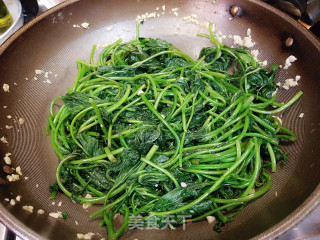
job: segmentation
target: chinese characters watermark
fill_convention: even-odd
[[[147,230],[153,229],[160,230],[168,228],[169,226],[172,230],[174,225],[181,225],[184,231],[186,229],[186,225],[192,223],[191,217],[193,216],[189,215],[166,215],[159,217],[153,215],[142,217],[144,216],[138,215],[139,216],[130,215],[129,218],[129,230],[136,229],[149,229]]]

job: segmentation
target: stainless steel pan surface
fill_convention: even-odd
[[[88,62],[93,44],[101,45],[116,41],[120,36],[125,41],[135,39],[136,15],[154,12],[158,13],[155,18],[148,18],[140,28],[140,36],[166,39],[196,59],[201,48],[210,44],[207,40],[195,36],[200,32],[208,32],[200,23],[209,22],[216,24],[216,33],[225,35],[224,44],[233,45],[232,39],[227,38],[233,34],[245,36],[250,27],[253,41],[257,44],[251,49],[259,49],[259,59],[268,61],[268,65],[273,64],[284,65],[285,61],[292,54],[298,59],[288,69],[281,69],[278,73],[277,80],[284,83],[285,79],[301,75],[299,85],[287,91],[283,90],[279,91],[278,101],[288,101],[299,89],[304,92],[303,97],[288,110],[283,113],[283,124],[295,132],[299,137],[298,142],[281,147],[289,154],[288,163],[273,175],[274,184],[268,193],[246,206],[233,222],[224,227],[222,233],[216,233],[206,221],[187,225],[186,230],[181,229],[156,231],[140,230],[129,231],[122,239],[233,239],[271,239],[281,235],[308,215],[320,203],[320,144],[320,78],[320,43],[311,33],[285,14],[262,2],[250,0],[188,1],[176,0],[172,1],[128,0],[121,1],[111,0],[71,0],[57,6],[34,19],[21,29],[0,47],[0,137],[5,136],[8,143],[0,142],[0,154],[2,160],[9,152],[13,167],[21,166],[23,174],[18,181],[0,186],[0,213],[1,221],[18,235],[26,239],[76,239],[76,233],[95,232],[97,240],[106,237],[106,229],[99,226],[99,221],[88,217],[95,207],[86,210],[60,193],[54,201],[49,199],[48,186],[54,182],[58,158],[51,147],[50,138],[45,133],[50,103],[54,97],[65,94],[67,88],[72,86],[77,72],[76,59],[82,59]],[[48,213],[66,210],[68,214],[68,220],[49,218]],[[292,47],[284,47],[284,40],[290,36],[294,42]],[[230,12],[230,8],[235,4],[239,10],[235,17]],[[33,214],[23,210],[21,206],[34,206]],[[22,196],[20,201],[15,200],[15,205],[10,204],[10,199],[15,199],[18,195]],[[3,84],[9,84],[9,93],[2,90]],[[43,209],[46,214],[38,215],[37,209]],[[80,25],[85,22],[89,23],[89,28],[84,28]],[[44,70],[43,74],[35,74],[35,70]],[[178,14],[174,14],[173,8],[178,8]],[[304,113],[304,118],[299,118],[300,113]],[[24,119],[24,123],[19,122],[20,118]],[[14,126],[9,130],[6,126]],[[1,167],[5,163],[1,160]]]

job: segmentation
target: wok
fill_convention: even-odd
[[[77,73],[76,58],[88,61],[93,44],[101,44],[117,40],[120,36],[126,41],[135,38],[135,20],[138,14],[154,12],[158,6],[160,17],[148,19],[140,28],[140,36],[164,38],[195,58],[202,47],[210,45],[208,41],[195,36],[197,32],[208,32],[196,24],[186,22],[183,18],[195,13],[199,22],[209,21],[216,24],[216,29],[226,35],[235,34],[245,36],[248,28],[252,29],[252,37],[256,44],[253,48],[259,50],[258,58],[273,63],[283,65],[287,57],[292,54],[298,58],[288,70],[281,69],[278,74],[278,80],[284,82],[288,77],[302,76],[298,86],[287,91],[283,90],[279,91],[278,101],[288,101],[299,89],[304,92],[303,97],[288,110],[283,113],[283,124],[295,132],[299,137],[296,143],[282,146],[284,150],[289,153],[288,163],[273,175],[274,184],[270,191],[262,197],[246,206],[233,222],[224,227],[222,233],[215,233],[206,221],[187,225],[186,229],[154,231],[136,230],[128,232],[122,239],[249,239],[269,239],[278,237],[307,216],[320,203],[320,147],[320,113],[320,80],[320,43],[314,36],[292,18],[263,2],[250,0],[220,0],[215,3],[208,1],[197,1],[167,0],[157,1],[139,0],[135,1],[97,0],[74,0],[63,3],[41,15],[27,24],[0,47],[0,66],[1,86],[5,83],[10,85],[10,92],[0,91],[1,113],[0,120],[1,136],[7,136],[8,144],[0,142],[0,154],[2,158],[10,151],[14,167],[21,166],[23,175],[19,181],[0,186],[0,210],[1,222],[19,236],[26,239],[76,239],[76,233],[94,232],[102,235],[99,239],[106,235],[105,229],[98,226],[99,220],[87,217],[94,208],[87,211],[60,193],[55,201],[49,199],[48,186],[55,181],[55,170],[58,163],[58,158],[51,147],[50,138],[45,133],[50,102],[56,96],[65,94],[67,87],[71,87]],[[67,221],[48,217],[48,212],[64,211],[68,213]],[[22,195],[21,201],[12,206],[5,198],[14,199],[17,195]],[[238,14],[233,17],[228,9],[235,4],[240,8]],[[51,82],[46,81],[45,75],[34,75],[37,69],[47,71]],[[285,48],[283,42],[289,35],[293,40],[293,46]],[[21,209],[23,205],[34,205],[33,214]],[[89,22],[89,28],[85,29],[79,25],[84,22]],[[178,16],[173,15],[172,8],[179,8]],[[36,213],[37,209],[43,209],[46,213],[42,215]],[[19,124],[18,118],[24,118],[24,124]],[[227,38],[224,43],[231,45],[232,41]],[[166,6],[165,14],[162,14],[162,5]],[[112,26],[112,31],[107,31],[106,26]],[[7,130],[4,125],[14,126]],[[300,113],[304,113],[304,118],[299,118]],[[62,206],[57,205],[61,200]]]

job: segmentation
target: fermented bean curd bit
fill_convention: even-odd
[[[271,71],[259,64],[246,48],[230,48],[217,41],[209,27],[209,34],[198,35],[210,39],[214,46],[202,48],[198,59],[194,60],[190,56],[164,40],[139,37],[139,30],[135,40],[123,43],[121,39],[103,49],[96,63],[94,59],[94,47],[89,62],[77,61],[79,71],[72,89],[64,96],[56,97],[52,102],[47,130],[51,137],[53,148],[60,159],[56,174],[56,183],[50,186],[52,199],[60,191],[80,204],[91,204],[102,203],[101,208],[90,216],[102,218],[100,225],[107,227],[108,239],[118,239],[124,231],[132,228],[132,219],[139,216],[139,226],[146,226],[148,219],[152,218],[155,227],[160,228],[166,226],[167,215],[171,217],[169,225],[180,225],[184,223],[186,215],[191,222],[216,218],[215,231],[221,231],[220,227],[229,222],[246,204],[267,192],[272,184],[271,172],[275,172],[279,161],[288,159],[279,147],[279,141],[296,142],[297,136],[281,124],[274,115],[290,107],[303,94],[299,91],[291,100],[284,104],[276,102],[272,93],[278,88],[274,81],[277,68],[274,64]],[[113,221],[117,214],[123,215],[124,219],[121,227],[115,229]],[[58,111],[54,111],[54,105],[63,102]],[[92,197],[86,198],[87,193]]]

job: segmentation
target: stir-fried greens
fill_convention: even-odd
[[[186,219],[180,216],[186,216],[194,222],[202,220],[209,216],[216,216],[217,220],[215,230],[219,231],[221,225],[231,221],[236,214],[250,201],[257,198],[268,191],[272,183],[270,171],[275,172],[277,163],[281,160],[286,160],[286,156],[279,147],[280,141],[296,141],[296,135],[282,125],[278,118],[274,116],[294,103],[303,93],[299,92],[286,104],[276,102],[274,93],[278,86],[274,83],[277,66],[273,66],[271,71],[261,66],[245,48],[230,48],[218,42],[209,28],[210,35],[198,34],[210,39],[214,45],[202,49],[198,60],[194,60],[189,56],[164,40],[138,37],[132,41],[124,43],[120,40],[106,47],[100,54],[97,65],[93,59],[93,50],[90,63],[78,61],[79,72],[73,87],[65,96],[58,97],[52,102],[47,131],[51,133],[53,147],[61,160],[57,169],[57,183],[51,187],[53,198],[58,190],[79,203],[103,203],[101,209],[93,213],[90,217],[101,217],[101,225],[107,225],[108,239],[117,239],[128,227],[132,216],[141,216],[140,221],[152,216],[158,228],[165,226],[164,220],[168,215],[173,216],[177,225],[182,224]],[[121,228],[115,229],[113,224],[114,216],[119,213],[125,217]],[[54,113],[54,105],[62,99],[63,105]],[[93,198],[85,197],[89,193]]]

